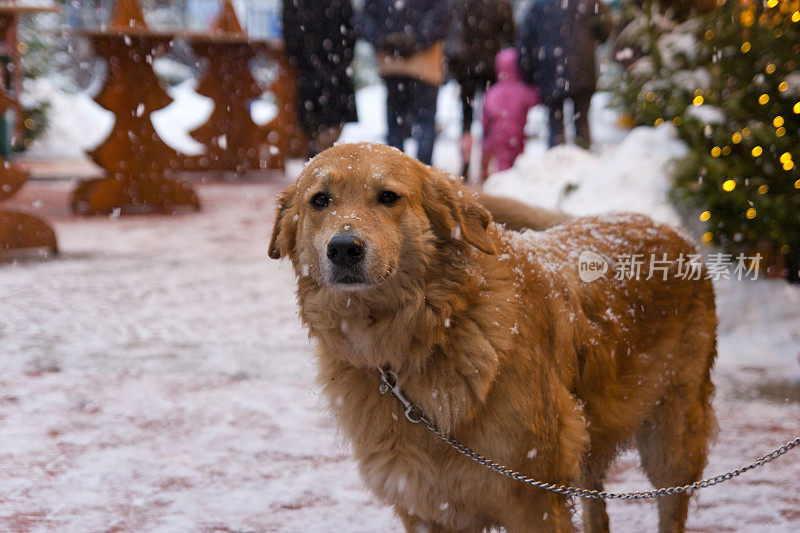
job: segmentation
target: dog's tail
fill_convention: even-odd
[[[569,214],[529,205],[509,198],[498,197],[480,193],[479,197],[481,204],[489,210],[494,221],[513,231],[523,231],[529,229],[540,231],[563,223],[573,219]]]

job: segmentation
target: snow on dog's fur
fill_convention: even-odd
[[[639,448],[645,473],[656,486],[683,485],[699,478],[705,465],[708,440],[715,426],[709,400],[714,389],[709,376],[716,352],[716,320],[713,290],[709,280],[681,279],[678,259],[697,252],[692,244],[673,229],[636,214],[554,220],[563,223],[545,231],[516,233],[496,223],[477,197],[448,176],[384,145],[340,144],[318,155],[281,195],[269,256],[291,258],[297,276],[300,316],[317,344],[320,382],[357,459],[363,479],[373,492],[393,507],[410,532],[426,525],[435,531],[470,530],[501,526],[510,531],[569,531],[573,528],[567,499],[498,475],[456,453],[420,425],[408,423],[394,397],[378,393],[379,367],[388,364],[398,375],[399,385],[439,427],[486,456],[543,481],[601,489],[608,466],[620,450],[632,444]],[[592,282],[580,281],[577,257],[587,249],[609,260],[638,253],[672,261],[666,275],[615,278],[613,270]],[[659,501],[661,531],[682,531],[688,508],[688,495],[674,495]],[[608,530],[604,502],[590,501],[583,515],[587,532]],[[332,247],[335,236],[352,243],[346,264]]]

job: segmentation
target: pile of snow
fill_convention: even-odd
[[[514,198],[544,207],[561,209],[571,214],[595,214],[612,211],[634,211],[644,213],[660,221],[679,224],[681,220],[667,198],[670,182],[666,170],[670,161],[685,154],[686,148],[676,137],[674,128],[669,124],[658,128],[640,127],[633,130],[621,144],[603,149],[595,154],[574,146],[560,146],[543,153],[527,151],[518,158],[513,168],[493,175],[487,180],[484,189],[487,193]]]
[[[721,280],[715,284],[719,322],[718,335],[719,360],[718,369],[728,372],[741,382],[772,383],[783,383],[800,391],[800,287],[780,280],[759,279],[754,281]]]
[[[89,92],[68,93],[60,89],[58,81],[50,78],[38,78],[33,80],[26,80],[25,92],[23,96],[23,104],[28,105],[32,102],[49,102],[48,125],[44,132],[32,145],[26,154],[27,157],[36,159],[83,158],[86,151],[96,146],[110,134],[114,121],[113,113],[103,109],[93,100]]]

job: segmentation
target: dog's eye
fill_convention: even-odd
[[[380,193],[378,200],[381,203],[387,205],[391,205],[395,203],[399,200],[400,196],[396,193],[392,191],[387,190]]]
[[[330,201],[330,197],[323,193],[316,193],[311,199],[311,205],[316,208],[319,209],[327,207]]]

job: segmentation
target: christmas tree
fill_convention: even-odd
[[[720,246],[733,253],[761,254],[769,257],[776,273],[780,272],[797,282],[800,258],[800,144],[800,0],[769,0],[764,4],[750,0],[719,0],[716,10],[679,24],[651,4],[632,11],[631,22],[621,35],[623,44],[616,53],[619,60],[632,56],[614,91],[617,104],[636,123],[655,126],[671,121],[689,148],[688,155],[676,165],[674,198],[698,210],[700,219],[706,226],[702,241]]]
[[[800,0],[756,2],[735,0],[725,2],[704,19],[700,56],[711,58],[707,68],[711,75],[711,85],[706,91],[698,90],[679,127],[681,136],[690,146],[690,155],[679,164],[675,183],[676,196],[701,209],[700,219],[708,226],[702,240],[715,243],[733,252],[760,252],[768,254],[790,279],[797,281],[800,249],[800,143]],[[701,120],[690,108],[710,106],[717,111],[717,120]]]
[[[626,4],[622,14],[628,21],[616,40],[615,59],[625,67],[611,87],[614,104],[635,124],[657,126],[666,121],[682,122],[680,118],[692,102],[698,89],[702,92],[710,87],[710,75],[704,67],[709,57],[704,56],[697,36],[702,22],[696,16],[685,21],[679,21],[671,9],[663,10],[657,2],[646,2],[640,7],[634,4]]]

